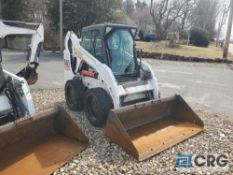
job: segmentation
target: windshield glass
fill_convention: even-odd
[[[122,30],[124,29],[120,30],[117,30],[112,33],[108,38],[107,40],[108,48],[110,52],[111,58],[111,67],[114,74],[115,75],[123,75],[132,74],[136,72],[136,69],[134,55],[134,42],[133,38],[131,34],[128,30]]]

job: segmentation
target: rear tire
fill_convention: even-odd
[[[85,113],[88,119],[92,125],[99,127],[103,126],[106,123],[109,111],[112,107],[113,107],[111,98],[110,97],[106,91],[101,88],[94,88],[96,89],[91,89],[86,92],[84,100],[84,107]]]
[[[83,104],[84,92],[84,88],[83,84],[81,80],[71,80],[67,82],[65,88],[65,96],[66,102],[69,108],[70,109],[75,111],[79,110],[83,110]]]

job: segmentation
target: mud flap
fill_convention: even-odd
[[[59,107],[46,111],[47,112],[40,113],[33,117],[27,117],[0,127],[0,175],[11,175],[15,174],[20,175],[40,175],[38,174],[49,175],[53,172],[82,151],[88,146],[88,139],[70,117],[63,108]]]
[[[181,96],[177,95],[172,97],[155,101],[151,101],[134,105],[121,108],[116,110],[112,110],[109,115],[105,132],[107,138],[124,148],[128,152],[140,161],[147,159],[154,155],[159,153],[201,132],[204,128],[204,124],[200,118],[197,115],[188,105]]]

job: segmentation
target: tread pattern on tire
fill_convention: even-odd
[[[88,119],[92,125],[99,127],[100,127],[107,123],[106,122],[108,116],[109,110],[113,107],[112,102],[112,100],[108,93],[103,89],[101,88],[95,88],[93,89],[89,89],[85,94],[84,101],[84,105],[85,113]],[[87,98],[91,97],[89,96],[94,96],[98,99],[99,107],[97,116],[95,116],[96,120],[97,121],[93,123],[93,122],[90,118],[90,111],[88,111],[88,109],[87,105],[91,105],[89,104],[87,104]]]
[[[81,80],[77,80],[77,79],[75,80],[70,80],[66,83],[65,90],[65,96],[66,102],[68,106],[71,110],[75,110],[75,111],[79,110],[83,110],[84,106],[83,102],[84,96],[84,88],[83,84]],[[67,92],[69,88],[73,89],[74,91],[74,97],[70,98],[73,100],[68,100],[68,92]]]

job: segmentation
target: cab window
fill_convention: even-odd
[[[104,46],[103,42],[104,42],[101,34],[100,31],[96,30],[97,31],[92,31],[84,32],[82,38],[82,46],[91,54],[102,63],[107,64],[106,56],[105,53]]]
[[[84,32],[82,36],[82,43],[81,43],[83,48],[85,48],[89,53],[93,55],[94,53],[93,44],[93,40],[92,33],[90,32]]]

